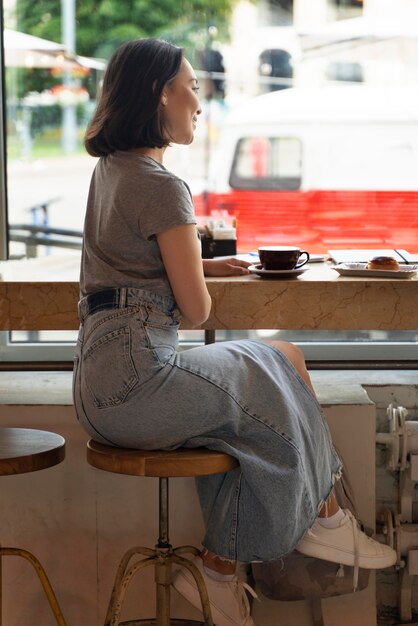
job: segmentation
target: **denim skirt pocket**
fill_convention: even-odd
[[[147,307],[147,313],[143,323],[149,347],[153,352],[161,368],[168,363],[178,346],[178,339],[177,332],[179,324],[178,320],[159,311],[154,308]]]
[[[131,328],[127,325],[113,330],[101,336],[88,346],[83,356],[84,377],[93,399],[94,406],[101,408],[122,404],[138,382],[138,375],[131,354]]]

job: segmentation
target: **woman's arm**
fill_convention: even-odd
[[[211,306],[211,298],[206,287],[201,256],[201,245],[197,235],[196,226],[192,224],[178,226],[162,232],[156,235],[162,258],[175,299],[181,312],[190,322],[194,326],[199,326],[208,318]]]

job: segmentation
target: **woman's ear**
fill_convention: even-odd
[[[161,95],[161,104],[164,106],[168,105],[167,104],[167,95],[165,91],[163,91]]]

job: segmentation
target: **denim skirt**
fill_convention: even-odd
[[[252,340],[226,341],[178,351],[178,330],[180,315],[173,299],[135,288],[121,288],[101,291],[81,299],[79,309],[81,323],[75,358],[73,391],[75,408],[81,425],[96,441],[117,446],[144,449],[165,449],[205,447],[230,454],[238,459],[239,467],[228,473],[196,478],[196,482],[206,526],[203,546],[224,558],[246,562],[276,560],[291,552],[314,521],[341,470],[341,463],[333,447],[321,408],[312,392],[286,357],[273,346]]]

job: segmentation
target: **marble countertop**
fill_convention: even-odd
[[[361,330],[376,329],[418,330],[418,279],[359,277],[341,277],[325,263],[316,263],[300,276],[289,279],[267,279],[252,275],[241,277],[207,278],[207,285],[213,301],[211,315],[202,328],[209,329],[261,329],[265,328],[323,330]],[[61,257],[46,257],[24,261],[8,261],[0,263],[0,330],[69,330],[78,328],[77,303],[79,295],[78,280],[79,257],[69,255]],[[190,328],[185,323],[182,328]]]

